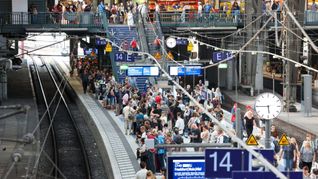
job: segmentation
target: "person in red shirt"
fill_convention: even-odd
[[[158,93],[158,94],[155,98],[156,105],[157,104],[161,104],[161,99],[162,101],[161,94],[162,93]]]
[[[138,51],[138,44],[136,40],[135,39],[134,37],[130,44],[133,50],[134,51]]]

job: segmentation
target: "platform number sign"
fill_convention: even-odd
[[[127,58],[125,53],[115,53],[115,61],[119,61],[118,62],[122,61],[126,61],[126,57]]]
[[[205,165],[206,163],[205,172],[205,177],[210,178],[231,178],[232,174],[232,171],[237,170],[242,170],[240,163],[241,163],[242,159],[242,154],[244,154],[245,153],[240,150],[230,149],[226,150],[210,149],[205,151]]]
[[[257,161],[248,151],[241,149],[206,149],[205,154],[205,177],[210,178],[232,178],[232,171],[239,171],[243,170],[248,171],[263,171],[266,169],[260,165],[258,166],[253,166],[253,160]],[[259,153],[266,159],[272,164],[274,160],[274,150],[255,150]]]

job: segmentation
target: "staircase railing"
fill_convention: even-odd
[[[101,18],[101,19],[103,30],[105,30],[105,31],[107,35],[108,29],[108,22],[107,18],[106,13],[102,13],[100,14]]]
[[[164,36],[162,30],[161,25],[160,18],[159,14],[155,12],[154,15],[155,13],[155,25],[156,29],[154,30],[157,30],[158,37],[161,39],[163,39]]]
[[[145,22],[145,18],[142,17],[140,13],[138,13],[138,22],[140,22],[137,27],[139,39],[140,39],[141,46],[141,50],[145,52],[150,53],[150,49],[149,44],[153,43],[152,42],[148,42],[146,35],[145,28]],[[152,61],[147,59],[144,56],[142,62],[145,64],[152,64]],[[149,80],[151,84],[155,84],[156,83],[156,79],[152,77],[149,77]]]
[[[135,22],[138,22],[136,26],[137,27],[137,31],[140,43],[140,47],[141,49],[139,50],[149,53],[149,48],[148,43],[146,38],[146,34],[144,25],[144,21],[140,13],[137,13],[137,21]],[[145,57],[141,57],[144,59],[140,62],[142,63],[143,62],[145,63],[147,60],[146,61]]]

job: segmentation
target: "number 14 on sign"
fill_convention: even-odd
[[[212,178],[231,178],[232,174],[232,171],[237,170],[242,170],[242,164],[241,166],[242,160],[242,154],[243,154],[242,150],[238,150],[232,149],[234,150],[228,149],[230,150],[206,150],[205,155],[205,165],[206,163],[205,172],[205,177]]]

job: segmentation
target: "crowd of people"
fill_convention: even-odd
[[[100,24],[104,17],[109,23],[133,25],[137,22],[139,14],[143,18],[149,20],[149,14],[151,6],[145,1],[141,3],[131,1],[131,0],[122,2],[117,4],[115,3],[106,3],[102,0],[99,0],[97,4],[94,4],[92,0],[75,0],[69,1],[63,0],[59,0],[57,4],[47,9],[49,15],[46,20],[49,20],[56,24]],[[186,3],[181,3],[175,2],[171,9],[177,13],[182,12],[179,18],[181,22],[185,22],[186,20],[195,19],[201,22],[204,18],[209,21],[212,20],[215,14],[219,14],[227,19],[233,19],[236,23],[240,17],[241,9],[238,2],[235,0],[233,4],[223,3],[222,7],[217,8],[214,2],[210,2],[202,3],[199,1],[197,5],[193,6]],[[36,21],[38,13],[37,7],[33,4],[29,8],[29,12],[33,23],[41,23]],[[165,5],[155,2],[154,11],[159,14],[161,12],[167,11],[167,7]],[[197,13],[197,17],[195,18],[194,13]]]
[[[51,18],[54,23],[71,24],[83,24],[90,23],[92,24],[101,23],[100,20],[106,19],[108,23],[124,24],[128,24],[130,26],[134,25],[136,21],[137,16],[137,12],[140,12],[144,17],[148,16],[148,6],[145,1],[145,3],[138,4],[131,1],[125,1],[125,3],[113,4],[104,3],[104,0],[99,0],[98,5],[94,7],[92,0],[81,0],[65,1],[61,0],[51,8],[49,8],[49,12],[51,12]]]
[[[95,92],[104,107],[115,112],[117,116],[124,118],[124,127],[125,135],[130,135],[134,136],[139,146],[136,154],[143,167],[152,173],[165,173],[166,169],[166,165],[165,156],[168,151],[181,151],[186,149],[174,148],[148,148],[147,142],[152,141],[156,144],[209,143],[232,143],[231,138],[218,126],[213,123],[209,117],[180,90],[161,89],[149,82],[145,85],[145,89],[139,89],[133,86],[132,79],[126,78],[123,83],[116,82],[114,77],[110,71],[91,68],[88,64],[84,64],[79,71],[84,85],[84,93],[88,85],[91,92]],[[278,145],[279,137],[276,127],[272,125],[272,148],[275,152],[276,166],[282,168],[282,170],[294,170],[301,169],[311,171],[312,176],[317,170],[315,165],[316,157],[316,145],[311,138],[311,135],[307,135],[302,145],[298,146],[295,138],[289,138],[290,145],[281,147]],[[233,104],[231,122],[225,120],[223,111],[221,107],[224,100],[224,98],[219,88],[213,89],[209,89],[200,81],[193,89],[189,84],[185,88],[205,109],[221,122],[221,124],[235,134],[235,112],[237,107],[237,103]],[[259,122],[252,107],[247,105],[245,115],[242,116],[242,129],[244,132],[244,139],[248,138],[259,126],[261,136],[264,125],[257,123]],[[203,151],[204,149],[199,147],[195,147],[191,150],[198,151]],[[280,162],[282,158],[284,162]]]

